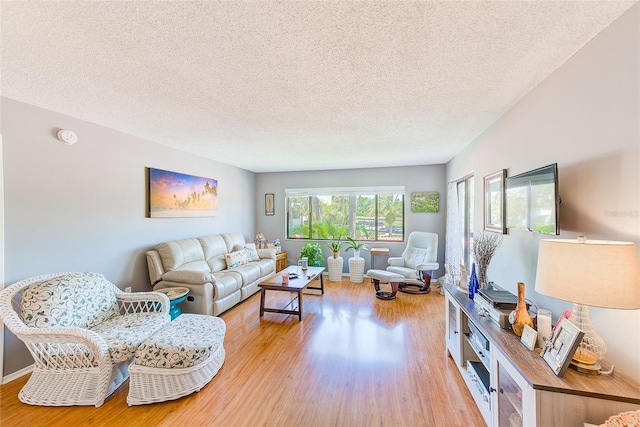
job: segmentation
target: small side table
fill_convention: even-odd
[[[157,292],[161,292],[168,296],[170,300],[170,310],[169,312],[172,320],[179,316],[182,312],[178,305],[186,300],[187,294],[189,293],[189,289],[184,287],[174,287],[170,288],[156,289]]]
[[[287,252],[285,251],[281,251],[276,254],[276,273],[279,272],[287,267]]]
[[[372,247],[371,249],[370,247],[371,264],[371,268],[369,269],[375,269],[374,262],[374,257],[376,256],[380,256],[389,257],[390,253],[390,249],[385,247]]]

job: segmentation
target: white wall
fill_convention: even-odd
[[[475,173],[475,230],[482,230],[482,178],[505,167],[509,176],[552,163],[558,162],[560,191],[562,202],[560,213],[561,238],[572,238],[584,233],[588,238],[631,241],[640,246],[640,5],[635,5],[523,99],[471,145],[446,165],[447,182],[470,172]],[[527,297],[543,307],[551,308],[555,317],[571,304],[537,294],[534,290],[538,245],[542,235],[511,229],[488,271],[489,279],[515,293],[517,280],[525,282]],[[592,308],[591,312],[596,328],[609,346],[608,360],[635,379],[640,380],[640,310],[624,311]],[[602,293],[607,292],[607,265],[602,265]]]
[[[443,274],[445,218],[446,201],[445,192],[444,164],[423,166],[303,172],[261,173],[256,175],[256,230],[263,232],[270,241],[276,238],[280,238],[289,258],[289,263],[297,262],[299,252],[305,242],[298,240],[286,240],[286,218],[284,192],[287,188],[363,187],[370,186],[405,186],[405,238],[413,231],[429,231],[439,234],[439,261],[442,268],[433,275],[437,278]],[[412,192],[423,192],[425,191],[437,191],[440,195],[440,209],[438,213],[411,213],[410,196]],[[264,193],[275,193],[275,216],[266,216],[264,213]],[[406,243],[375,242],[370,246],[389,247],[393,256],[400,256]],[[366,260],[365,271],[370,268],[370,255],[364,250],[360,255]],[[343,249],[342,255],[345,259],[343,272],[348,272],[347,258],[352,257],[351,253],[345,254]],[[386,259],[376,259],[376,268],[383,268],[386,264]],[[325,252],[325,258],[331,254],[324,240],[321,244]]]
[[[240,232],[248,239],[253,239],[255,184],[255,177],[253,173],[183,152],[90,123],[7,99],[2,97],[2,129],[4,150],[5,242],[5,279],[7,284],[35,275],[66,271],[94,271],[102,273],[121,288],[132,286],[134,291],[151,290],[144,251],[161,241],[230,231]],[[212,218],[145,218],[145,167],[152,167],[218,179],[219,214]],[[32,363],[27,350],[11,333],[5,333],[5,376]],[[55,136],[58,128],[70,129],[78,133],[79,141],[73,146],[63,145]]]

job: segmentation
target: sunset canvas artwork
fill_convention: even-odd
[[[149,193],[148,198],[148,217],[207,217],[216,216],[218,211],[217,180],[158,169],[148,168]]]

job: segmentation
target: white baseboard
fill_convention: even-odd
[[[34,365],[32,364],[24,368],[9,375],[3,377],[2,380],[2,384],[6,384],[12,381],[32,372],[33,370]]]

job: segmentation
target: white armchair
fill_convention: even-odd
[[[106,398],[129,377],[128,367],[138,347],[142,342],[169,322],[169,300],[166,295],[156,292],[124,293],[100,274],[72,272],[43,275],[23,280],[0,291],[0,317],[11,332],[24,342],[34,359],[33,373],[17,397],[26,404],[50,406],[92,405],[101,406]]]
[[[399,274],[405,277],[405,283],[400,285],[398,290],[407,293],[422,294],[430,293],[431,275],[427,272],[439,269],[439,263],[437,262],[438,236],[436,233],[414,231],[410,233],[407,242],[407,246],[400,257],[389,257],[387,271]]]

